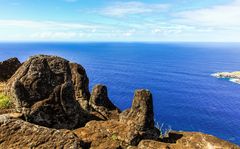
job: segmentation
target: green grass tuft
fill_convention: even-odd
[[[0,109],[6,109],[11,107],[11,103],[10,98],[2,93],[0,93]]]
[[[111,140],[117,140],[117,135],[115,134],[113,134],[111,138],[113,139]]]

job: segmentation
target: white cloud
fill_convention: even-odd
[[[129,37],[136,33],[136,30],[135,29],[131,29],[131,30],[126,31],[128,32],[123,32],[123,36],[128,37]]]
[[[35,33],[29,36],[32,38],[35,39],[69,39],[78,38],[78,34],[75,32],[42,32],[38,33]]]
[[[102,25],[94,24],[72,23],[61,22],[47,21],[42,21],[22,20],[0,20],[0,40],[77,40],[83,37],[89,37],[96,32],[106,29],[106,27]]]
[[[210,8],[206,8],[202,9],[185,11],[178,13],[178,14],[174,16],[178,18],[177,19],[173,21],[178,22],[179,22],[187,24],[191,24],[199,26],[208,26],[228,28],[229,27],[239,27],[240,25],[240,0],[234,0],[234,1],[228,4],[224,5],[220,5],[214,6]]]
[[[119,17],[128,16],[126,15],[142,14],[147,13],[160,12],[165,10],[170,6],[166,4],[148,4],[140,2],[134,1],[130,1],[132,2],[117,2],[112,5],[105,8],[101,10],[102,14],[109,16]]]
[[[4,27],[8,27],[8,28],[12,27],[17,28],[37,29],[61,29],[65,30],[76,29],[95,29],[101,27],[97,25],[84,24],[76,23],[66,23],[62,22],[44,21],[40,21],[22,20],[0,20],[0,28]]]

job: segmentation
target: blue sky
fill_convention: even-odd
[[[131,1],[127,0],[0,0],[0,41],[90,41],[146,41],[153,42],[176,41],[208,41],[227,42],[231,41],[236,42],[240,42],[240,0],[176,0],[135,0]]]

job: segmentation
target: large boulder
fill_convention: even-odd
[[[94,88],[93,88],[90,100],[90,106],[97,112],[105,119],[118,119],[118,118],[120,111],[110,100],[108,97],[107,87],[103,85],[97,84],[99,85],[94,86]]]
[[[26,120],[43,126],[57,128],[64,128],[71,129],[83,125],[90,120],[90,115],[83,110],[80,105],[75,98],[75,92],[84,92],[83,88],[75,86],[87,86],[88,81],[81,81],[81,79],[76,79],[77,77],[72,78],[72,76],[78,76],[85,75],[84,77],[86,78],[85,72],[75,71],[75,66],[74,68],[68,61],[62,58],[54,56],[38,55],[31,58],[24,63],[12,77],[8,82],[8,89],[18,112],[23,113]],[[81,68],[78,64],[76,67]],[[72,67],[74,70],[70,71]],[[73,83],[72,79],[75,79]],[[85,83],[87,84],[80,84]]]
[[[120,114],[120,121],[126,123],[130,125],[132,124],[136,125],[136,128],[141,131],[150,130],[150,129],[154,129],[154,118],[153,107],[152,94],[147,90],[136,90],[135,92],[133,101],[132,106],[131,108],[126,110]]]
[[[20,61],[16,58],[11,58],[2,62],[0,62],[0,82],[7,81],[16,71],[21,65]]]

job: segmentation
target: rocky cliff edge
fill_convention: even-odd
[[[7,83],[3,93],[9,96],[14,106],[10,109],[4,109],[0,110],[0,148],[51,148],[80,149],[78,148],[115,149],[125,148],[132,149],[195,149],[206,149],[210,148],[223,149],[239,149],[239,146],[230,143],[210,135],[196,132],[179,132],[173,131],[163,138],[159,137],[161,132],[154,125],[153,101],[151,92],[149,90],[141,89],[135,91],[131,108],[121,112],[111,101],[108,96],[107,87],[100,84],[96,85],[90,94],[88,86],[89,80],[85,70],[81,65],[70,62],[60,57],[44,55],[37,55],[30,58],[22,64],[16,59],[11,60],[7,62],[0,63],[0,68],[3,78]],[[11,65],[14,66],[11,71],[6,68]]]

